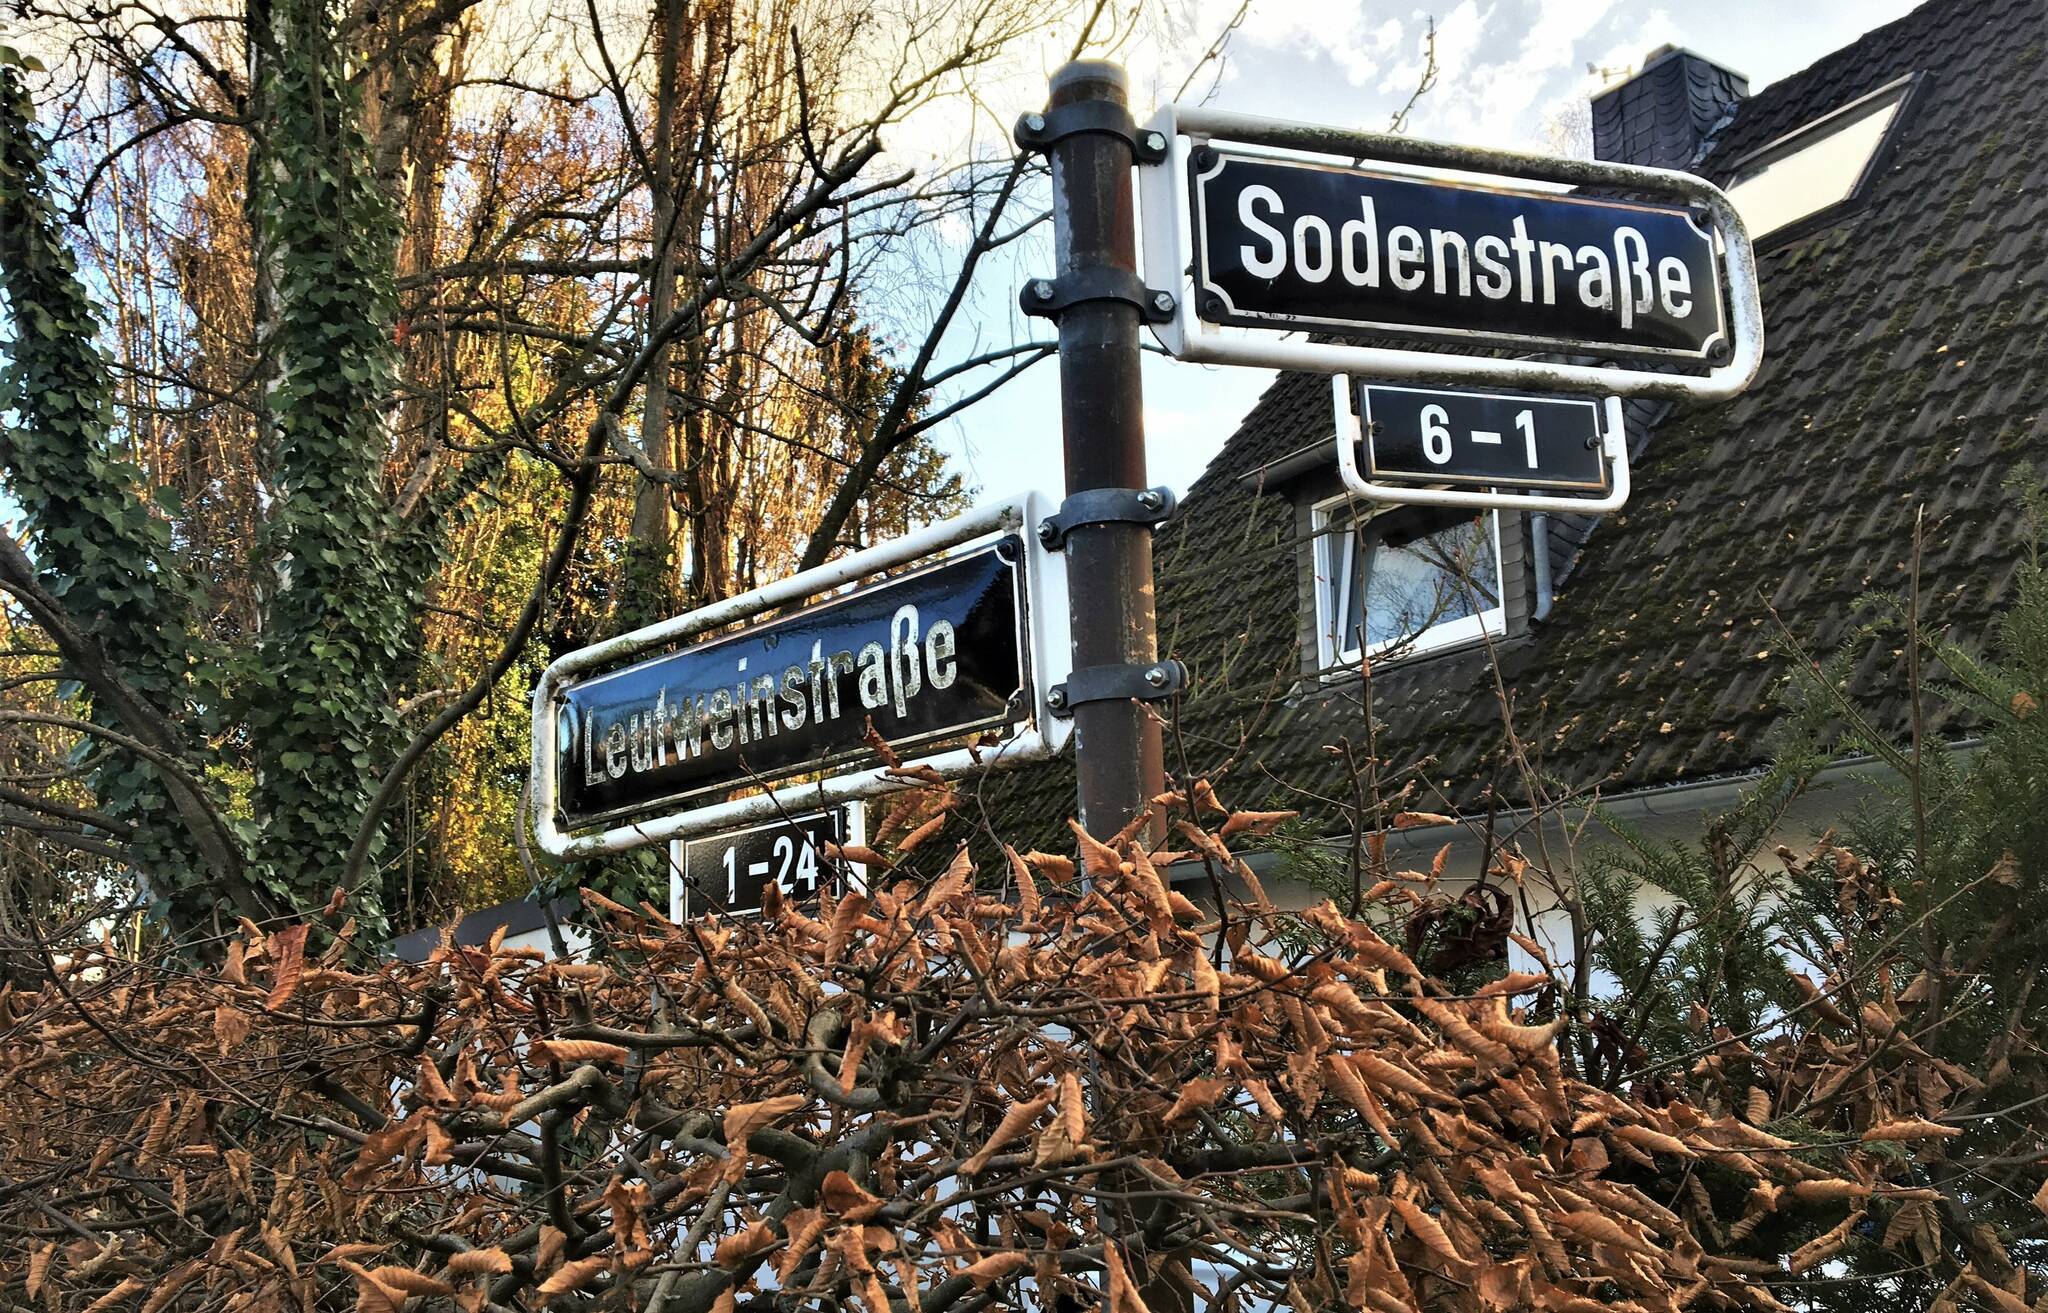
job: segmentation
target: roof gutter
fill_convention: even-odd
[[[1323,467],[1336,464],[1332,436],[1322,438],[1311,444],[1237,476],[1237,482],[1256,491],[1270,490]]]
[[[1693,819],[1732,807],[1765,776],[1764,767],[1735,774],[1654,786],[1594,801],[1561,805],[1550,810],[1553,816],[1607,818],[1627,824]],[[1525,807],[1482,815],[1457,817],[1447,824],[1386,832],[1387,859],[1413,851],[1431,852],[1489,822],[1495,835],[1515,833],[1537,818],[1536,809]],[[1807,794],[1835,785],[1866,786],[1872,776],[1893,777],[1897,774],[1873,754],[1858,754],[1838,759],[1818,772],[1808,786]],[[1263,874],[1284,859],[1281,853],[1261,852],[1248,856],[1254,871]],[[1982,747],[1982,738],[1970,738],[1945,745],[1950,752],[1965,759]],[[1350,837],[1333,835],[1314,842],[1322,846],[1348,849]]]

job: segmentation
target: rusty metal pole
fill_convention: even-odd
[[[1064,533],[1071,621],[1074,694],[1066,709],[1074,717],[1078,820],[1089,833],[1105,839],[1137,818],[1163,787],[1163,732],[1149,700],[1179,687],[1184,671],[1157,658],[1151,523],[1171,507],[1171,497],[1146,485],[1139,332],[1149,293],[1138,278],[1132,172],[1136,157],[1124,70],[1112,62],[1075,60],[1052,74],[1047,113],[1025,116],[1019,140],[1045,150],[1051,162],[1056,279],[1033,282],[1022,297],[1027,312],[1057,316],[1066,501],[1061,513],[1074,519]],[[1156,1313],[1186,1313],[1191,1307],[1186,1254],[1175,1251],[1155,1266],[1146,1262],[1146,1233],[1171,1219],[1108,1207],[1102,1223],[1140,1267],[1140,1295]],[[1132,696],[1082,690],[1089,675],[1138,680]],[[1090,1099],[1101,1107],[1099,1081]]]
[[[1122,301],[1104,298],[1078,301],[1059,312],[1058,329],[1065,484],[1068,495],[1098,489],[1146,488],[1138,307]],[[1074,669],[1151,663],[1157,659],[1151,527],[1140,523],[1108,522],[1077,526],[1066,540]],[[1050,149],[1056,266],[1060,276],[1099,277],[1098,270],[1122,271],[1135,284],[1137,274],[1131,145],[1112,133],[1090,131],[1061,137]],[[1074,708],[1079,820],[1091,834],[1104,837],[1121,829],[1163,788],[1163,747],[1159,722],[1146,706],[1129,699],[1091,701]],[[1099,101],[1127,114],[1127,81],[1122,67],[1105,61],[1074,61],[1059,69],[1050,80],[1049,108]]]

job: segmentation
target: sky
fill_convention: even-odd
[[[1459,0],[1429,8],[1337,0],[1253,0],[1244,22],[1229,40],[1220,79],[1208,65],[1189,98],[1215,88],[1210,104],[1228,110],[1382,131],[1417,86],[1427,25],[1434,20],[1440,79],[1409,115],[1412,136],[1540,151],[1589,148],[1584,110],[1589,98],[1666,42],[1684,46],[1747,76],[1753,93],[1915,8],[1914,0],[1500,0]],[[1191,365],[1148,353],[1145,359],[1147,449],[1150,479],[1185,491],[1274,377],[1269,369]],[[992,499],[1030,486],[1055,491],[1061,482],[1057,369],[1048,362],[1009,385],[993,404],[975,406],[941,438],[970,484]],[[1142,122],[1152,105],[1172,98],[1192,65],[1237,7],[1226,0],[1199,0],[1178,31],[1134,49],[1128,59],[1134,111]],[[1049,326],[1022,320],[1013,307],[1022,279],[1050,268],[1049,246],[1020,243],[1015,260],[983,270],[970,313],[947,344],[962,356],[974,346],[1049,335]],[[1042,104],[1042,82],[1014,81],[1004,91],[1030,101],[1014,106],[1017,113]]]

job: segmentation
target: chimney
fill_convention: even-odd
[[[1595,157],[1604,161],[1673,169],[1690,169],[1716,127],[1748,93],[1747,78],[1685,49],[1667,45],[1653,52],[1634,76],[1594,97],[1591,107]]]

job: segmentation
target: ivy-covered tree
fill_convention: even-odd
[[[55,73],[10,47],[0,65],[0,355],[6,365],[0,476],[22,532],[0,534],[10,702],[0,735],[24,763],[0,795],[0,822],[39,859],[70,863],[81,886],[142,892],[152,910],[191,931],[338,903],[378,936],[396,905],[418,914],[525,885],[512,824],[530,677],[555,652],[648,611],[706,601],[959,504],[959,487],[930,446],[930,427],[1045,354],[1038,343],[942,366],[936,353],[981,254],[1015,235],[998,224],[1022,167],[967,158],[921,173],[883,171],[881,136],[1042,23],[1026,4],[927,0],[882,17],[854,4],[658,5],[655,44],[632,50],[595,10],[575,20],[599,74],[472,35],[501,16],[486,0],[411,0],[370,10],[311,0],[267,0],[135,26],[95,0],[26,0],[21,39],[64,54]],[[862,281],[881,258],[963,211],[978,224],[948,299],[907,367],[884,358],[859,316]],[[640,542],[641,518],[682,535],[675,544]],[[930,406],[937,385],[973,386],[964,401]],[[665,576],[640,588],[634,561],[655,561]],[[666,132],[656,168],[646,131]]]

